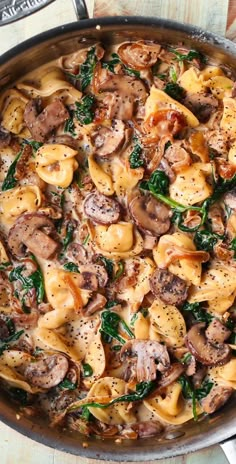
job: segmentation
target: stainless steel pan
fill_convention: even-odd
[[[63,54],[69,53],[96,41],[100,41],[107,44],[129,39],[133,40],[146,39],[175,44],[182,42],[187,46],[198,50],[220,62],[230,66],[236,70],[236,46],[231,42],[223,38],[195,27],[157,18],[131,17],[122,17],[91,19],[86,19],[87,11],[83,0],[73,0],[78,15],[82,21],[64,25],[39,35],[19,45],[0,57],[0,86],[8,85],[25,73]],[[77,455],[97,459],[121,461],[143,461],[166,458],[191,452],[219,443],[226,452],[231,464],[236,464],[236,440],[223,444],[236,433],[236,396],[231,399],[226,406],[212,416],[196,422],[187,422],[174,433],[168,433],[160,438],[153,438],[134,442],[126,440],[120,445],[114,444],[113,440],[108,439],[104,441],[93,438],[86,439],[89,444],[88,448],[83,448],[82,444],[85,440],[84,436],[79,436],[78,433],[62,431],[50,428],[41,418],[26,418],[16,419],[16,406],[12,403],[0,392],[0,419],[9,426],[29,437],[48,446]],[[46,0],[37,0],[38,5],[45,6]],[[17,12],[6,21],[17,20]],[[20,0],[15,0],[13,4],[22,3],[28,3]],[[22,17],[21,8],[18,12]]]

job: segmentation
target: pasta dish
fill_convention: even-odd
[[[212,63],[198,51],[145,41],[122,43],[109,49],[97,43],[54,61],[26,75],[9,88],[3,89],[0,95],[0,380],[1,389],[15,402],[20,414],[31,416],[45,415],[53,426],[62,426],[89,436],[135,439],[161,435],[164,430],[215,412],[231,397],[236,386],[236,316],[234,304],[236,289],[236,90],[234,72],[225,66]]]

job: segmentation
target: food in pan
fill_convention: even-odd
[[[111,49],[95,44],[46,65],[29,74],[0,94],[1,125],[0,129],[1,181],[0,204],[1,235],[0,250],[0,385],[18,405],[22,414],[47,415],[51,424],[66,427],[88,435],[137,439],[161,434],[166,427],[177,426],[206,414],[214,413],[230,398],[236,386],[235,330],[236,262],[236,99],[234,75],[229,68],[212,63],[197,51],[179,47],[163,46],[152,42],[139,41],[122,43]]]

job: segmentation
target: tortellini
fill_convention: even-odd
[[[19,373],[16,369],[26,365],[31,362],[31,356],[27,353],[17,350],[5,350],[0,358],[0,378],[1,378],[8,382],[8,384],[15,388],[19,388],[29,393],[36,393],[40,391],[40,389],[36,387],[32,387],[29,383],[25,381],[24,376]]]
[[[68,346],[67,340],[60,334],[50,329],[38,327],[34,330],[33,337],[36,346],[43,349],[47,349],[50,348],[56,351],[64,353],[72,359],[77,362],[81,359],[77,352],[72,347]]]
[[[27,185],[13,188],[4,192],[0,194],[0,213],[1,219],[5,226],[11,226],[20,215],[26,212],[32,212],[37,211],[40,206],[42,202],[42,195],[40,190],[37,186],[31,185]]]
[[[135,169],[131,169],[128,161],[119,159],[117,156],[114,160],[114,163],[112,163],[112,170],[113,184],[115,192],[118,196],[123,196],[127,194],[131,190],[132,190],[143,177],[144,169],[141,167]]]
[[[99,225],[94,227],[89,225],[90,234],[92,238],[94,247],[97,252],[109,258],[109,257],[115,260],[124,259],[138,255],[142,251],[143,247],[143,239],[140,233],[134,228],[133,224],[123,222],[125,223],[119,223],[109,226],[103,226]]]
[[[133,412],[129,407],[129,403],[125,402],[117,403],[110,407],[104,409],[89,407],[89,410],[94,417],[103,422],[110,425],[115,424],[119,425],[125,424],[132,423],[136,422],[136,418]],[[126,393],[127,385],[125,381],[114,377],[105,377],[94,383],[87,396],[89,402],[90,397],[95,398],[98,403],[99,401],[99,397],[110,397],[110,399],[121,396]]]
[[[174,274],[186,281],[195,285],[200,285],[202,268],[201,263],[201,254],[198,253],[192,239],[186,234],[178,232],[171,235],[165,235],[160,238],[157,246],[153,250],[154,259],[158,267],[167,267]],[[177,252],[177,259],[174,259],[171,263],[171,258],[170,251]],[[181,257],[181,251],[183,255],[187,252],[185,257]]]
[[[236,276],[235,272],[232,268],[223,265],[219,263],[213,263],[212,267],[203,274],[200,284],[191,288],[189,299],[190,302],[195,302],[210,301],[223,298],[224,299],[231,296],[235,292],[236,284]],[[231,306],[231,302],[229,300],[229,306]]]
[[[211,368],[209,372],[210,377],[218,383],[218,384],[227,386],[236,389],[236,358],[232,358],[228,363],[223,366]]]
[[[99,192],[107,196],[110,196],[114,194],[114,188],[111,176],[105,172],[105,170],[96,162],[92,156],[89,156],[88,161],[89,170],[91,178]]]
[[[164,109],[172,109],[180,112],[185,116],[189,126],[194,128],[194,127],[198,126],[199,122],[192,112],[183,105],[172,98],[168,95],[164,91],[160,90],[153,86],[151,89],[150,94],[146,101],[145,108],[145,120],[147,120],[150,115],[154,114],[158,111]]]
[[[66,81],[65,76],[61,70],[56,68],[50,70],[43,75],[39,86],[30,84],[26,82],[20,82],[16,85],[18,89],[26,91],[34,98],[40,97],[61,96],[65,95],[65,103],[70,104],[81,99],[81,92],[74,87],[73,85]]]
[[[28,101],[28,98],[16,89],[10,89],[3,94],[1,98],[0,105],[2,109],[2,113],[3,117],[2,118],[1,125],[7,130],[14,134],[19,135],[22,131],[25,125],[24,120],[24,113],[26,105]]]
[[[86,387],[91,387],[93,383],[103,375],[106,365],[106,361],[104,348],[101,339],[101,335],[98,331],[89,345],[88,350],[86,354],[84,359],[84,363],[89,365],[92,370],[92,375],[84,379],[84,384],[85,382]]]
[[[206,178],[211,172],[211,164],[193,163],[192,165],[185,168],[179,173],[177,173],[176,178],[170,186],[170,197],[174,200],[184,205],[194,205],[197,203],[203,202],[206,199],[212,194],[212,187],[208,183]]]
[[[234,98],[226,97],[224,98],[223,99],[223,115],[221,119],[220,124],[221,129],[225,130],[230,137],[235,138],[236,128],[236,101]]]
[[[193,412],[192,401],[187,402],[183,399],[182,394],[182,390],[181,386],[178,382],[174,382],[168,386],[158,395],[154,398],[149,400],[144,401],[145,406],[156,416],[161,420],[169,424],[179,425],[188,421],[193,418]],[[198,404],[197,407],[197,412],[198,414],[202,411]]]
[[[186,334],[186,326],[185,321],[181,313],[175,306],[171,305],[164,304],[160,299],[155,299],[150,308],[149,309],[151,323],[154,330],[160,335],[162,339],[168,346],[172,346],[179,347],[184,345],[184,338]]]
[[[126,286],[126,288],[118,292],[118,297],[123,300],[129,303],[134,312],[135,312],[142,302],[145,295],[150,291],[150,287],[149,280],[155,269],[153,261],[149,258],[135,258],[132,260],[132,264],[137,267],[138,270],[135,284],[131,286]],[[129,261],[127,261],[127,266],[129,266]]]
[[[125,222],[121,223],[122,222],[115,224],[111,224],[110,226],[100,225],[95,226],[95,240],[100,248],[105,251],[110,252],[125,252],[131,250],[133,247],[134,238],[133,233],[133,224]]]
[[[64,323],[68,318],[68,312],[72,310],[79,313],[82,307],[87,304],[90,293],[89,291],[80,289],[79,286],[79,274],[72,272],[67,272],[63,270],[53,268],[55,269],[48,268],[45,272],[45,289],[48,301],[54,309],[62,312],[61,317],[64,318]],[[48,313],[44,316],[44,319],[50,318],[50,313]]]
[[[71,184],[73,177],[74,172],[77,168],[78,164],[75,158],[77,151],[65,145],[61,144],[46,144],[39,148],[37,152],[35,161],[36,171],[40,178],[49,184],[57,186],[63,188],[67,188]]]

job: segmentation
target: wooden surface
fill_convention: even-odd
[[[218,33],[236,41],[236,0],[118,0],[86,0],[90,16],[119,15],[147,15],[173,19],[197,25],[205,29]],[[73,456],[62,453],[39,444],[15,432],[0,422],[0,464],[95,464],[101,462]],[[51,5],[29,17],[17,23],[0,28],[0,53],[4,52],[21,41],[43,31],[64,23],[75,21],[76,17],[71,0],[56,0]],[[218,445],[203,451],[178,458],[169,459],[164,461],[153,461],[159,464],[207,464],[211,462],[215,464],[226,464],[227,461]]]

